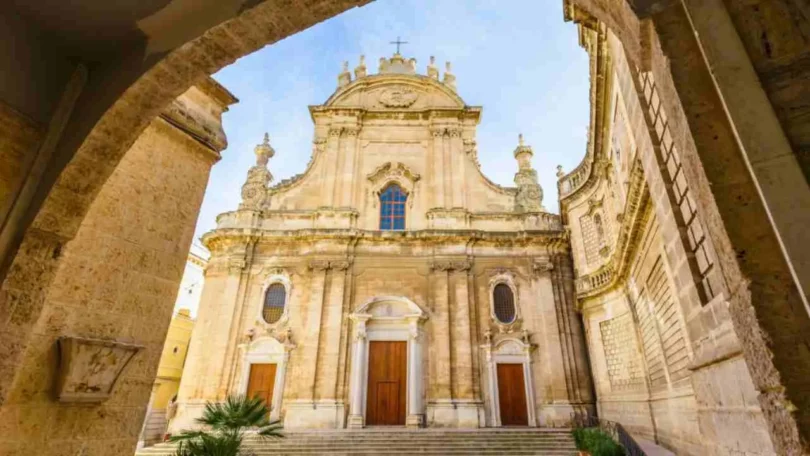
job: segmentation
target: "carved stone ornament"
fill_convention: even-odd
[[[422,177],[401,162],[387,162],[377,168],[371,173],[367,175],[367,178],[372,184],[370,189],[369,196],[372,207],[376,207],[381,193],[390,183],[395,182],[405,191],[408,196],[408,203],[409,207],[413,207],[413,203],[416,197],[417,184]]]
[[[77,337],[62,337],[57,341],[60,357],[56,386],[56,397],[61,402],[99,403],[107,400],[111,395],[114,387],[123,370],[137,352],[141,350],[143,346],[112,341],[100,340]]]
[[[413,105],[418,98],[419,94],[412,90],[405,87],[393,87],[383,91],[380,96],[380,101],[384,106],[394,108],[403,108]]]

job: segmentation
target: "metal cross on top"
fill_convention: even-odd
[[[399,36],[398,36],[396,41],[393,41],[388,44],[396,44],[397,47],[396,54],[400,54],[400,45],[403,44],[408,44],[408,42],[401,41]]]

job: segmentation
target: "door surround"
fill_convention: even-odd
[[[531,355],[533,346],[525,341],[515,338],[505,338],[493,343],[489,341],[482,346],[485,352],[489,399],[489,427],[502,427],[497,373],[497,364],[521,364],[523,368],[524,385],[527,409],[528,427],[537,427],[535,399]]]
[[[280,416],[287,366],[289,359],[290,351],[295,347],[291,344],[283,344],[273,337],[265,336],[245,344],[241,344],[238,348],[242,351],[241,362],[241,372],[238,385],[234,388],[236,394],[247,395],[251,366],[255,364],[276,364],[276,370],[270,415],[270,420],[278,420]]]
[[[379,296],[366,302],[350,315],[353,325],[353,334],[351,376],[349,428],[363,428],[366,422],[368,374],[369,341],[407,341],[406,427],[420,427],[424,425],[424,397],[423,353],[424,335],[423,324],[427,317],[426,313],[414,302],[404,297],[396,296]]]

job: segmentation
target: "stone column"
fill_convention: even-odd
[[[449,274],[452,269],[452,263],[448,261],[437,261],[432,264],[431,294],[433,306],[433,314],[430,324],[430,340],[428,400],[427,412],[428,416],[428,425],[445,426],[454,426],[456,419],[455,407],[453,403],[452,378],[451,364],[452,360],[451,339]]]
[[[446,176],[444,158],[444,134],[445,132],[443,128],[431,128],[431,134],[433,141],[432,153],[433,157],[433,171],[431,177],[432,180],[431,185],[433,188],[433,196],[434,200],[427,207],[446,207],[445,200],[445,180]]]
[[[462,131],[460,127],[448,129],[449,140],[448,155],[450,163],[452,163],[450,176],[449,174],[452,196],[452,207],[466,207],[466,184],[465,180],[466,172],[466,158],[463,143],[461,136]]]
[[[423,378],[422,345],[423,338],[420,332],[419,325],[419,317],[409,319],[408,360],[408,404],[406,426],[410,428],[418,428],[424,426],[424,413],[422,383]]]
[[[355,127],[344,127],[341,144],[341,154],[343,162],[341,166],[341,170],[338,176],[339,188],[339,199],[336,206],[345,207],[354,207],[355,203],[352,199],[353,193],[355,173],[355,165],[357,161],[357,137],[361,128]]]
[[[319,355],[321,330],[326,284],[326,277],[329,267],[329,262],[322,260],[312,260],[308,266],[310,273],[309,300],[306,305],[301,325],[302,329],[295,356],[291,358],[292,378],[297,379],[289,388],[285,419],[285,428],[323,428],[334,427],[334,414],[320,414],[316,405],[316,386],[317,362]]]
[[[328,134],[325,161],[327,165],[323,167],[323,172],[321,180],[322,184],[321,196],[323,200],[323,206],[332,207],[335,205],[335,188],[338,170],[334,165],[338,162],[340,139],[342,128],[330,128]]]
[[[364,393],[366,389],[367,353],[366,323],[370,315],[363,316],[355,316],[355,330],[353,348],[352,372],[350,398],[350,413],[348,425],[349,428],[364,428]]]
[[[450,275],[452,280],[452,303],[449,322],[450,326],[452,362],[453,399],[457,417],[456,425],[460,427],[477,427],[481,424],[480,419],[483,415],[482,404],[479,397],[474,396],[474,378],[476,374],[473,370],[473,353],[471,328],[469,286],[468,282],[471,262],[467,260],[453,262],[453,270]]]
[[[276,380],[273,393],[272,402],[272,409],[270,413],[270,420],[278,420],[280,417],[280,413],[282,406],[284,392],[285,388],[287,368],[290,357],[290,352],[294,347],[289,340],[285,344],[285,349],[282,362],[278,366],[278,371],[276,375]]]
[[[221,299],[216,307],[216,315],[215,320],[210,322],[208,327],[210,332],[206,335],[203,349],[207,363],[207,371],[204,382],[202,398],[206,400],[223,400],[227,394],[227,388],[223,386],[223,381],[227,376],[229,364],[227,357],[231,332],[237,331],[233,326],[239,323],[234,320],[240,296],[239,291],[242,279],[242,273],[246,264],[241,255],[227,259],[227,277]]]
[[[337,396],[340,346],[345,295],[346,272],[350,265],[349,261],[330,261],[330,267],[328,293],[324,299],[318,347],[318,356],[315,373],[315,398],[318,408],[322,409],[333,408],[335,416],[340,417],[336,427],[342,428],[345,415],[343,398]]]

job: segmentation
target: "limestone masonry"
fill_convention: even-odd
[[[218,215],[217,228],[202,239],[211,252],[198,318],[180,388],[178,414],[171,426],[174,431],[191,426],[206,401],[222,400],[229,393],[265,394],[273,416],[282,419],[286,428],[338,428],[397,423],[411,427],[479,427],[518,424],[530,426],[566,426],[574,412],[593,412],[594,400],[581,322],[576,313],[568,236],[559,216],[545,212],[536,172],[531,165],[532,150],[521,137],[515,151],[515,187],[500,187],[486,178],[478,164],[475,136],[482,108],[466,105],[455,89],[455,78],[448,63],[442,77],[432,58],[425,75],[417,73],[415,60],[396,55],[380,59],[378,74],[369,74],[362,57],[352,76],[347,63],[338,77],[338,89],[323,105],[309,107],[314,126],[313,157],[303,174],[272,185],[272,158],[277,154],[267,137],[255,148],[256,165],[249,170],[238,210]]]

